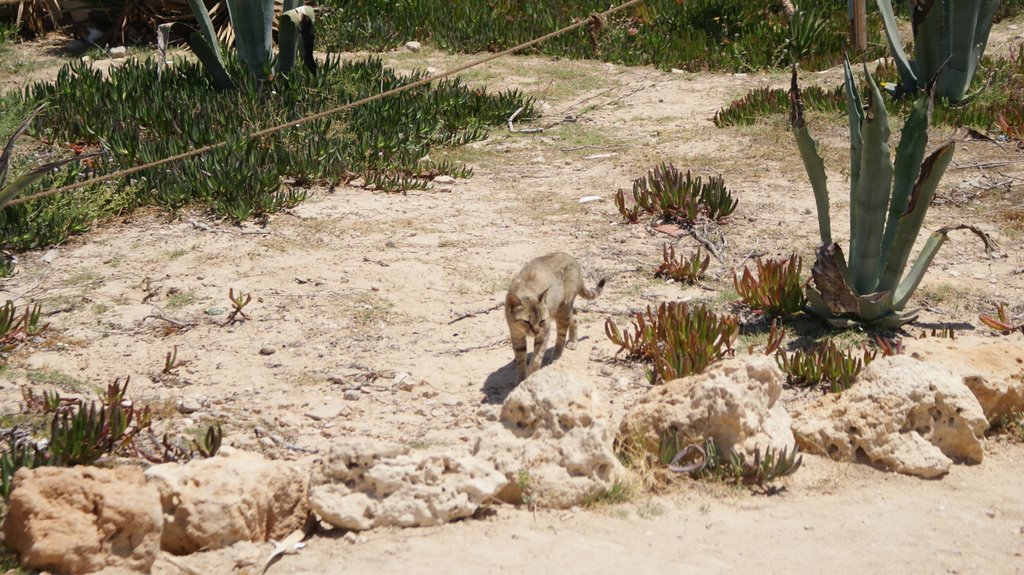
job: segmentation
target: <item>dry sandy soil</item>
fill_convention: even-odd
[[[606,292],[595,302],[581,302],[581,344],[562,359],[590,376],[619,417],[648,390],[642,367],[618,361],[602,327],[608,316],[625,326],[629,313],[667,299],[706,301],[725,310],[735,298],[731,273],[755,257],[800,254],[810,262],[818,236],[811,191],[782,117],[748,128],[716,129],[710,120],[717,110],[756,86],[788,86],[786,74],[727,75],[664,73],[653,69],[522,57],[502,59],[465,76],[494,89],[514,86],[544,101],[543,133],[519,135],[496,129],[489,139],[460,150],[434,152],[470,163],[474,177],[406,195],[387,195],[350,187],[314,190],[309,201],[261,226],[230,227],[196,212],[173,222],[155,211],[97,224],[92,232],[51,250],[20,255],[19,274],[0,284],[0,298],[42,301],[52,327],[46,342],[15,354],[0,379],[0,410],[17,411],[22,385],[88,394],[118,377],[131,376],[130,396],[165,408],[171,430],[190,435],[215,420],[224,423],[229,444],[288,459],[314,458],[335,437],[362,434],[422,447],[468,445],[495,415],[516,378],[503,317],[498,310],[451,322],[462,314],[500,303],[510,278],[528,259],[557,249],[579,258],[589,282],[608,276]],[[924,481],[809,456],[782,496],[770,497],[691,483],[663,496],[637,494],[625,503],[567,512],[531,511],[502,506],[487,517],[430,529],[372,531],[353,545],[332,532],[321,534],[271,567],[269,573],[479,573],[710,572],[803,572],[1024,573],[1024,511],[1020,483],[1024,445],[992,439],[983,465],[956,468],[942,481]],[[945,326],[991,338],[976,319],[1003,300],[1019,313],[1024,299],[1024,258],[1016,248],[1022,236],[1024,164],[1014,145],[972,141],[961,144],[925,225],[928,230],[959,222],[976,223],[997,238],[1002,254],[990,260],[972,235],[953,235],[936,260],[915,301],[926,310],[904,339],[908,351],[923,332]],[[623,225],[611,200],[615,191],[664,160],[703,175],[721,174],[740,203],[734,216],[720,228],[703,230],[721,252],[702,285],[686,288],[652,278],[664,242],[672,239],[639,225]],[[842,118],[810,115],[829,166],[836,239],[845,242],[847,135]],[[159,561],[159,572],[258,572],[270,544]],[[469,59],[428,50],[384,55],[399,69],[449,67]],[[227,289],[254,294],[247,321],[226,325]],[[998,49],[1020,41],[1019,32],[1002,24],[992,44]],[[840,72],[804,73],[801,82],[836,84]],[[174,348],[184,365],[170,375],[161,374],[165,355]],[[811,320],[799,322],[798,336],[815,337],[824,332]],[[737,346],[741,354],[765,337],[746,334]],[[684,235],[676,249],[687,254],[698,242]],[[603,200],[579,205],[590,194]]]

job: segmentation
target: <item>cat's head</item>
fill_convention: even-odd
[[[511,320],[521,326],[529,337],[537,337],[546,327],[549,317],[548,309],[544,299],[548,291],[546,290],[536,297],[528,296],[519,297],[512,293],[508,294],[505,304]]]

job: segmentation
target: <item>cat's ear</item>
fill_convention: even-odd
[[[510,308],[514,308],[523,304],[519,297],[512,293],[508,293],[506,300],[506,306]]]
[[[540,303],[544,303],[544,300],[547,293],[550,288],[549,288],[547,289],[546,289],[537,296],[537,298]]]

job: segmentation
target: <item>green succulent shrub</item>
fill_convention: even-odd
[[[752,275],[746,265],[741,275],[734,274],[734,287],[744,302],[753,309],[758,310],[771,317],[787,317],[801,312],[807,302],[802,285],[802,258],[796,255],[780,260],[758,258],[756,262],[757,276]]]
[[[747,486],[772,495],[780,490],[770,485],[781,478],[795,473],[802,464],[802,456],[795,445],[791,452],[785,447],[781,449],[768,448],[763,452],[758,447],[754,451],[753,460],[748,460],[744,454],[736,451],[723,451],[711,437],[699,443],[690,443],[678,433],[670,430],[660,435],[659,450],[660,462],[673,472],[689,474],[693,479],[707,479]]]
[[[609,317],[605,323],[605,334],[619,349],[617,353],[625,352],[628,359],[653,362],[653,369],[649,374],[652,383],[662,382],[702,372],[712,363],[730,355],[739,330],[738,320],[731,316],[719,316],[703,305],[691,307],[685,302],[661,303],[656,312],[648,308],[646,313],[636,313],[631,328],[622,332]]]
[[[633,180],[631,199],[627,199],[625,190],[619,189],[613,198],[616,206],[625,221],[636,223],[643,213],[654,215],[667,222],[672,222],[682,225],[690,225],[702,218],[720,222],[732,214],[738,203],[726,186],[722,177],[713,176],[704,181],[701,176],[693,177],[689,170],[684,174],[671,163],[665,163],[648,171],[647,175]]]
[[[210,457],[218,451],[223,439],[223,432],[219,424],[210,426],[200,442],[193,440],[191,446],[182,446],[165,436],[162,441],[155,440],[151,431],[153,420],[152,409],[147,405],[138,406],[126,397],[129,380],[111,383],[97,401],[61,397],[59,393],[45,391],[38,397],[29,387],[23,390],[25,410],[28,415],[40,414],[49,418],[49,425],[43,431],[47,431],[45,448],[40,448],[31,438],[32,429],[22,433],[9,432],[3,439],[8,445],[0,453],[0,496],[7,498],[10,494],[12,478],[17,469],[24,467],[93,465],[102,457],[111,456],[139,457],[155,463],[186,460],[196,457]]]
[[[934,94],[953,102],[961,102],[965,97],[982,59],[1000,0],[908,0],[914,43],[914,59],[909,58],[903,48],[892,6],[891,0],[876,0],[883,19],[885,33],[900,76],[900,88],[909,94],[924,89],[935,79]]]
[[[840,246],[832,241],[828,193],[824,164],[804,121],[804,110],[795,68],[792,75],[791,100],[791,122],[799,150],[814,192],[821,241],[812,272],[814,286],[806,289],[810,310],[836,327],[860,325],[886,329],[892,329],[914,320],[917,312],[903,311],[950,230],[967,228],[981,236],[989,248],[989,240],[979,229],[964,225],[939,229],[931,235],[911,269],[906,271],[910,255],[939,182],[953,155],[955,144],[950,140],[926,157],[932,97],[928,90],[914,102],[912,111],[905,121],[900,142],[893,162],[889,143],[890,129],[885,105],[877,84],[864,67],[870,96],[863,107],[848,59],[845,64],[845,79],[851,140],[850,189],[850,253],[847,261]]]
[[[797,56],[806,68],[823,69],[839,64],[848,27],[847,9],[842,3],[802,0],[795,24],[789,20],[776,0],[650,0],[609,18],[599,35],[593,36],[583,29],[548,40],[534,49],[549,56],[600,60],[629,65],[654,65],[662,69],[749,71],[788,65]],[[459,0],[327,0],[317,23],[318,40],[328,51],[386,50],[412,39],[431,43],[444,50],[469,53],[502,50],[551,32],[593,12],[607,11],[610,3],[599,0],[535,0],[527,2]],[[882,56],[881,37],[873,26],[870,59]]]
[[[717,127],[753,125],[763,118],[776,114],[782,115],[789,111],[789,101],[787,92],[782,89],[773,89],[766,86],[755,89],[716,112],[713,121]],[[841,86],[830,92],[818,86],[811,86],[802,91],[805,106],[807,110],[826,112],[846,112],[846,98]]]
[[[852,385],[864,366],[868,365],[875,357],[875,353],[864,349],[861,355],[857,350],[840,350],[832,341],[826,341],[807,351],[798,350],[791,353],[780,351],[775,356],[780,369],[787,375],[788,384],[800,387],[817,387],[825,384],[834,394],[844,391]]]
[[[710,262],[710,255],[703,254],[699,248],[688,257],[676,256],[674,246],[666,243],[663,247],[663,261],[655,270],[655,277],[660,277],[682,283],[695,283],[705,274]]]
[[[143,171],[132,177],[0,209],[0,246],[21,250],[59,242],[87,227],[95,219],[153,204],[174,213],[187,206],[202,206],[232,222],[262,217],[301,202],[306,196],[305,184],[318,181],[336,182],[360,174],[386,192],[398,192],[423,183],[446,169],[454,173],[466,173],[459,166],[420,161],[434,148],[457,146],[484,138],[490,126],[503,125],[512,112],[524,106],[523,116],[533,116],[532,101],[516,90],[491,93],[482,88],[469,89],[458,79],[444,80],[259,139],[248,139],[241,136],[422,79],[426,72],[398,75],[375,58],[343,61],[331,56],[320,62],[317,74],[278,75],[269,83],[252,77],[230,51],[224,60],[237,89],[225,92],[213,86],[201,63],[183,58],[161,72],[155,60],[130,60],[106,73],[77,62],[62,68],[54,80],[33,85],[0,101],[0,110],[44,101],[50,103],[35,119],[35,134],[48,141],[101,145],[110,151],[91,165],[49,175],[39,185],[63,185],[88,174],[102,175],[227,140],[227,145],[195,158]]]

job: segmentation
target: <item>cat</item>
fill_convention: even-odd
[[[558,252],[536,258],[527,263],[512,281],[504,303],[506,320],[508,324],[518,375],[518,383],[541,367],[550,331],[550,321],[553,317],[557,327],[557,336],[552,361],[559,359],[565,347],[574,348],[577,340],[577,322],[574,309],[574,300],[577,295],[589,300],[599,297],[607,280],[602,278],[593,290],[586,289],[581,269],[575,258],[566,253]],[[527,366],[527,337],[534,338],[534,352]]]

